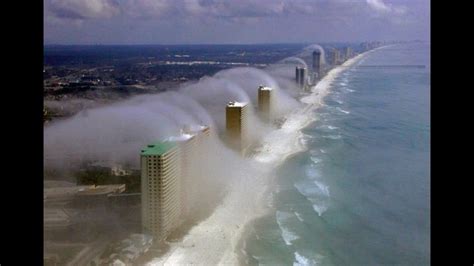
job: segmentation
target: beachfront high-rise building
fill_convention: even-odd
[[[300,84],[301,88],[305,89],[306,88],[308,73],[307,68],[301,68],[300,73]]]
[[[334,48],[332,52],[332,64],[334,65],[338,65],[340,62],[340,51],[338,49]]]
[[[193,182],[199,182],[204,174],[200,169],[199,162],[200,155],[208,141],[210,134],[210,126],[184,127],[180,135],[171,137],[162,142],[158,142],[147,146],[141,153],[141,180],[142,218],[143,232],[152,234],[157,243],[164,239],[186,219],[188,218],[192,208],[192,199],[196,198],[196,191],[193,186]]]
[[[268,121],[272,120],[272,110],[274,97],[273,96],[274,93],[272,88],[261,85],[258,89],[258,106],[259,112],[263,120]]]
[[[189,191],[187,191],[189,188],[189,184],[192,179],[192,169],[194,168],[193,163],[196,156],[196,152],[199,144],[197,136],[193,134],[188,134],[188,132],[183,132],[180,136],[170,138],[170,140],[175,141],[178,145],[180,150],[181,162],[181,176],[179,177],[180,185],[180,215],[183,219],[188,215],[189,211]]]
[[[168,141],[152,143],[141,151],[141,189],[142,211],[142,224],[144,233],[151,233],[156,241],[161,241],[174,229],[180,224],[181,208],[182,204],[181,199],[181,184],[180,180],[182,173],[182,160],[179,147],[176,142]]]
[[[363,51],[367,51],[371,49],[370,44],[368,42],[364,42],[361,44]]]
[[[248,104],[243,102],[229,102],[226,107],[226,128],[227,140],[231,147],[244,154],[250,145],[248,134]]]
[[[352,56],[352,48],[348,46],[346,47],[345,48],[345,60],[349,60]]]
[[[207,145],[210,134],[210,127],[201,125],[201,126],[191,128],[189,127],[184,128],[181,136],[169,138],[172,140],[176,141],[181,149],[182,164],[181,188],[181,215],[185,220],[190,213],[192,208],[191,204],[192,199],[196,196],[196,190],[192,183],[201,179],[203,174],[200,165],[199,166],[200,156]]]
[[[307,68],[303,67],[296,67],[295,71],[296,81],[297,85],[298,83],[299,88],[304,89],[305,89],[307,81]]]
[[[300,82],[299,80],[300,74],[300,67],[298,66],[296,66],[295,71],[295,80],[298,86],[299,86]]]
[[[316,73],[318,79],[322,78],[321,77],[321,52],[318,50],[314,50],[312,54],[312,61],[313,73]],[[314,75],[313,76],[314,78]]]
[[[298,87],[300,87],[300,71],[301,67],[297,66],[296,65],[295,72],[295,80]]]

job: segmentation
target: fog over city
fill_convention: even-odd
[[[297,100],[290,96],[298,92],[292,79],[286,72],[284,76],[281,70],[292,73],[296,64],[288,59],[286,64],[278,64],[266,71],[253,68],[235,68],[221,71],[210,77],[204,77],[197,81],[188,82],[175,91],[149,95],[142,95],[102,107],[87,109],[68,119],[55,122],[45,128],[45,166],[55,165],[59,166],[77,167],[82,163],[88,161],[101,161],[111,166],[116,163],[130,165],[138,169],[139,161],[138,151],[152,141],[164,140],[170,137],[179,135],[184,126],[192,126],[209,125],[218,134],[225,134],[225,106],[229,101],[247,102],[251,105],[249,120],[252,125],[250,136],[254,143],[273,126],[263,123],[253,110],[253,106],[257,106],[257,89],[259,85],[269,86],[275,90],[275,99],[274,118],[279,119],[300,105]],[[277,80],[285,85],[292,85],[281,88]]]
[[[229,237],[245,222],[263,209],[262,197],[271,174],[275,169],[275,164],[291,153],[284,150],[269,151],[261,141],[266,137],[271,136],[284,139],[279,135],[276,125],[263,120],[255,110],[258,106],[257,93],[259,86],[264,85],[273,89],[272,121],[279,121],[303,106],[295,97],[301,93],[292,76],[287,72],[293,73],[296,66],[307,65],[302,59],[288,58],[274,64],[265,69],[246,68],[234,68],[221,71],[212,76],[206,76],[196,81],[190,81],[183,84],[176,90],[152,94],[145,94],[102,106],[85,109],[70,117],[55,120],[46,125],[44,131],[44,166],[47,171],[55,171],[64,176],[73,175],[91,163],[111,168],[117,165],[131,169],[140,169],[140,151],[152,143],[170,141],[189,138],[185,130],[198,130],[203,126],[209,126],[211,130],[210,136],[199,147],[198,153],[188,154],[186,168],[194,177],[186,183],[187,190],[186,197],[182,203],[190,209],[186,223],[192,223],[211,215],[219,204],[222,211],[213,213],[218,216],[216,223],[225,224],[225,220],[235,221],[237,227],[232,227],[224,234]],[[251,156],[242,157],[238,151],[231,149],[226,143],[226,104],[232,101],[247,103],[248,142],[253,143],[262,158],[257,160]],[[286,136],[285,140],[293,142],[290,146],[281,141],[271,141],[282,144],[293,152],[298,151],[298,140]],[[266,154],[278,155],[273,159],[265,159]],[[96,213],[94,217],[110,217],[103,213]],[[222,254],[213,258],[216,263],[222,259]],[[110,228],[122,228],[119,222],[114,222],[115,226]],[[230,251],[235,247],[235,243],[227,247]],[[290,131],[295,136],[299,135]]]
[[[235,265],[280,264],[290,265],[401,264],[425,265],[429,260],[429,184],[429,172],[423,172],[429,163],[429,96],[429,71],[430,5],[428,0],[71,0],[44,0],[43,92],[44,265]]]

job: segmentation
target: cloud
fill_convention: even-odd
[[[398,6],[388,5],[383,2],[383,0],[366,0],[367,3],[370,8],[375,11],[379,13],[392,13],[402,15],[406,13],[406,7],[402,6]]]
[[[77,20],[81,20],[95,18],[110,18],[120,13],[120,9],[118,4],[112,0],[48,0],[45,4],[47,7],[47,11],[55,17],[59,18]]]
[[[133,10],[134,17],[146,17],[153,16],[156,18],[167,17],[179,17],[185,19],[190,18],[219,19],[235,21],[241,21],[241,19],[251,19],[284,17],[295,16],[316,17],[326,19],[344,19],[348,17],[357,17],[375,11],[377,15],[392,14],[403,15],[406,11],[406,7],[402,6],[387,4],[380,0],[366,0],[366,3],[346,0],[322,0],[318,1],[300,0],[242,0],[236,1],[218,0],[124,0],[125,5],[124,12],[128,14]]]
[[[429,0],[423,0],[296,0],[45,0],[45,39],[47,43],[207,43],[211,42],[230,43],[283,42],[329,41],[344,40],[357,40],[375,38],[398,38],[394,36],[416,36],[429,29]]]
[[[60,18],[85,20],[86,19],[109,18],[118,15],[131,18],[157,19],[176,18],[186,19],[191,18],[235,20],[244,19],[254,19],[274,17],[305,16],[331,17],[336,19],[342,16],[357,16],[364,7],[368,11],[374,11],[378,14],[405,14],[406,7],[386,4],[381,0],[366,0],[366,5],[362,2],[358,2],[343,0],[329,0],[319,1],[297,0],[241,0],[237,1],[219,0],[119,0],[72,0],[47,0],[47,11],[56,17]]]
[[[290,14],[312,14],[319,3],[301,0],[293,0],[295,1],[283,0],[279,1],[273,0],[241,0],[237,1],[217,0],[122,0],[119,2],[112,0],[47,0],[47,12],[52,13],[55,17],[67,19],[76,19],[109,18],[119,14],[127,17],[138,18],[147,18],[180,17],[184,18],[189,17],[195,17],[224,19],[228,18],[232,19],[239,18],[258,18],[282,16]]]
[[[281,14],[284,10],[284,1],[274,1],[262,0],[258,1],[254,0],[229,1],[215,0],[184,0],[182,3],[182,8],[192,15],[210,15],[216,17],[263,17]]]
[[[176,15],[179,10],[178,5],[172,0],[124,0],[121,6],[123,14],[130,17],[137,18],[147,18],[145,19],[153,18],[157,18],[165,16],[171,16]]]

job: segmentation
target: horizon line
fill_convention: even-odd
[[[132,44],[134,43],[115,44],[109,43],[111,44],[94,43],[96,44],[72,44],[50,43],[43,43],[43,46],[156,46],[179,45],[239,45],[302,45],[317,44],[340,43],[356,43],[379,42],[429,42],[429,40],[422,40],[416,39],[414,40],[375,40],[353,41],[335,41],[313,42],[277,42],[271,43],[273,42],[249,43],[167,43],[169,44],[163,43],[140,43]]]

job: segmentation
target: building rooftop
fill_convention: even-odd
[[[177,145],[176,144],[174,141],[163,141],[161,142],[157,142],[147,145],[147,147],[141,151],[141,155],[161,155],[165,153]]]
[[[259,90],[267,90],[269,91],[274,90],[270,87],[269,87],[261,85],[260,87],[259,85]]]
[[[242,102],[232,101],[227,104],[228,107],[243,107],[247,105],[247,103],[246,102]]]

